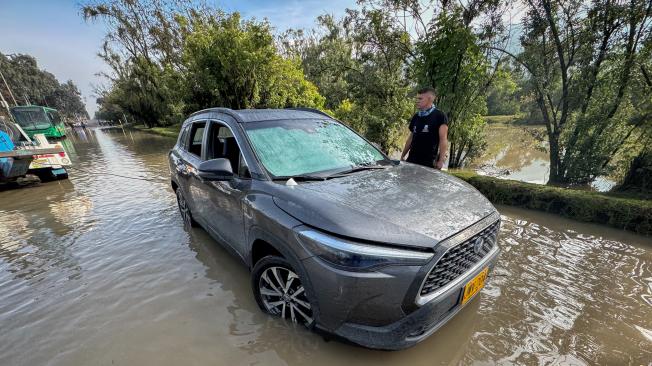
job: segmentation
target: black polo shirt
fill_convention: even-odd
[[[448,120],[446,115],[438,109],[436,109],[426,116],[419,116],[418,113],[413,116],[410,122],[409,128],[413,135],[412,141],[409,154],[406,160],[410,162],[430,167],[434,167],[434,163],[438,156],[439,138],[439,128],[443,125],[448,125]]]

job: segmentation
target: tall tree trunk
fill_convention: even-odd
[[[456,154],[456,144],[455,142],[451,140],[450,143],[449,163],[448,167],[451,168],[458,168],[458,166],[456,163],[456,158],[455,160]]]
[[[562,171],[560,158],[559,151],[559,138],[558,134],[554,133],[549,136],[550,160],[550,168],[549,179],[547,184],[552,185],[557,185],[565,183],[565,178]]]

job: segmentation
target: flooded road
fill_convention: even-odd
[[[250,365],[375,365],[562,364],[647,365],[652,363],[652,239],[594,225],[579,223],[535,212],[499,206],[503,219],[500,240],[504,252],[492,278],[483,292],[451,321],[426,341],[403,352],[378,352],[325,340],[317,335],[261,313],[250,290],[248,270],[200,229],[184,230],[168,180],[167,152],[174,142],[170,139],[141,133],[99,130],[72,136],[74,167],[68,180],[43,184],[33,188],[0,192],[0,365]]]

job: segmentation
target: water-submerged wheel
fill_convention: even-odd
[[[258,304],[262,310],[272,315],[281,317],[295,323],[302,324],[309,328],[314,324],[313,312],[313,308],[307,297],[305,288],[299,276],[289,263],[283,258],[275,256],[266,256],[256,263],[252,272],[252,285],[255,297]]]

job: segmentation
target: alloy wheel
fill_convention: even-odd
[[[311,306],[306,296],[305,290],[297,274],[288,268],[277,266],[272,266],[264,270],[260,277],[258,286],[261,299],[267,311],[271,314],[308,326],[312,325],[313,319]]]

